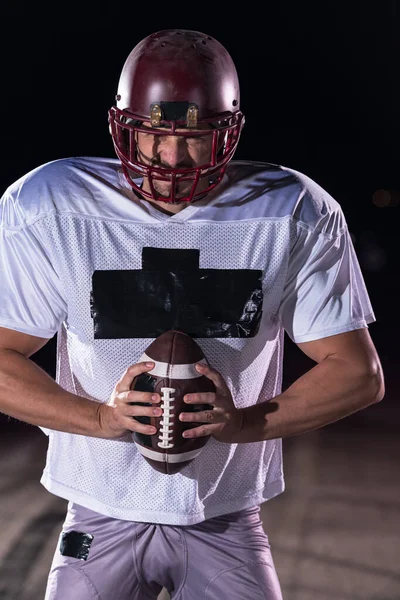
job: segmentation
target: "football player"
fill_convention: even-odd
[[[108,121],[116,158],[78,157],[55,160],[34,169],[9,186],[2,198],[0,265],[1,277],[0,327],[0,411],[40,427],[49,437],[48,455],[41,482],[48,491],[70,502],[48,581],[46,600],[104,599],[133,600],[155,599],[164,586],[175,599],[279,600],[282,596],[267,536],[260,519],[259,506],[284,491],[281,439],[325,426],[382,399],[385,387],[379,359],[367,327],[375,318],[342,209],[328,193],[303,173],[267,162],[232,161],[244,123],[237,72],[229,52],[214,38],[201,32],[174,29],[152,33],[133,48],[123,67]],[[187,403],[211,405],[211,409],[181,414],[180,420],[194,424],[187,437],[212,436],[197,458],[173,476],[158,472],[140,455],[132,438],[132,431],[152,436],[157,430],[138,417],[162,416],[159,394],[130,390],[134,378],[153,369],[154,362],[137,362],[150,343],[170,328],[191,335],[201,347],[211,364],[197,369],[214,383],[217,392],[188,394]],[[316,364],[282,393],[282,366],[284,331]],[[56,382],[29,358],[57,333],[57,373]]]

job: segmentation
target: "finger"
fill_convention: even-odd
[[[154,362],[142,362],[129,366],[125,371],[120,379],[117,383],[115,387],[115,391],[118,392],[129,391],[132,383],[133,379],[142,373],[149,371],[154,367]]]
[[[209,425],[203,424],[201,426],[185,430],[181,435],[185,438],[194,439],[202,437],[210,436],[216,429],[217,425]]]
[[[145,417],[149,418],[152,417],[162,417],[162,409],[159,407],[139,405],[128,405],[124,411],[124,416],[129,416],[130,418]]]
[[[150,424],[150,417],[160,417],[162,413],[161,408],[144,406],[140,405],[135,406],[123,405],[122,408],[118,407],[117,409],[118,413],[116,416],[117,420],[122,427],[133,432],[142,433],[148,435],[153,435],[157,433],[156,427]]]
[[[189,404],[208,404],[213,405],[215,402],[216,394],[213,392],[200,392],[196,393],[192,393],[184,395],[184,401]]]
[[[141,433],[147,435],[153,435],[157,433],[157,428],[144,422],[140,422],[140,421],[132,417],[121,417],[121,425],[128,430],[132,432]]]
[[[209,411],[189,412],[184,412],[180,413],[179,418],[181,421],[195,423],[210,423],[215,422],[216,416],[216,411],[210,410]]]
[[[221,392],[223,395],[230,394],[229,389],[220,373],[218,371],[203,363],[197,363],[195,367],[198,372],[205,376],[213,382],[217,390]]]
[[[126,391],[115,394],[114,403],[118,401],[122,403],[129,404],[136,403],[151,404],[155,404],[159,403],[161,399],[160,395],[156,393],[136,391]]]

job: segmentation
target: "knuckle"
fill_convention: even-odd
[[[114,395],[113,396],[111,402],[113,406],[117,407],[120,403],[121,402],[120,398],[120,394],[116,394]]]

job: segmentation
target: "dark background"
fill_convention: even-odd
[[[378,321],[370,329],[385,368],[389,401],[378,411],[389,415],[389,405],[396,407],[395,371],[398,361],[398,235],[400,186],[398,169],[399,109],[399,42],[400,11],[398,1],[383,2],[321,3],[283,2],[250,7],[175,5],[130,6],[113,3],[102,13],[97,5],[83,2],[77,7],[71,5],[57,13],[44,9],[42,5],[2,3],[1,71],[1,160],[0,186],[2,190],[15,179],[44,162],[73,155],[114,156],[107,124],[107,110],[114,101],[120,69],[132,47],[146,35],[163,28],[181,27],[199,30],[214,36],[226,46],[235,61],[241,83],[241,106],[247,120],[235,158],[268,161],[300,170],[322,185],[343,207]],[[286,385],[309,364],[288,339],[285,363]],[[33,358],[52,373],[54,368],[54,340]]]
[[[217,4],[171,3],[74,3],[48,5],[4,0],[0,5],[0,109],[1,193],[13,181],[40,164],[63,157],[85,155],[114,156],[107,124],[107,111],[114,100],[120,71],[128,53],[144,36],[161,29],[178,27],[197,30],[215,36],[230,52],[236,64],[241,84],[241,106],[247,120],[235,158],[272,162],[302,171],[326,189],[342,205],[378,321],[369,328],[379,353],[386,378],[385,400],[317,432],[283,440],[286,451],[287,491],[267,505],[267,526],[275,545],[277,564],[288,600],[337,598],[341,600],[399,600],[398,516],[400,445],[396,443],[399,419],[398,386],[399,354],[398,337],[400,176],[398,165],[399,115],[400,3],[396,0],[303,2],[292,0],[270,3]],[[54,504],[38,482],[44,460],[46,439],[34,428],[0,414],[0,457],[6,458],[0,471],[5,483],[0,486],[0,513],[17,529],[22,517],[28,524],[13,546],[0,532],[0,553],[5,556],[0,575],[0,597],[6,600],[37,600],[41,595],[53,551],[51,538],[47,556],[35,562],[34,556],[47,534],[63,518],[64,504]],[[312,364],[288,338],[284,360],[284,388]],[[55,339],[31,358],[51,374],[55,373]],[[310,562],[311,532],[316,532],[315,518],[328,538],[317,538],[319,563]],[[37,520],[30,521],[31,494],[44,505]],[[13,491],[27,486],[25,508],[20,512]],[[28,577],[25,596],[21,592],[21,573],[36,577],[36,588]],[[299,534],[299,551],[291,554],[291,536]],[[356,590],[348,595],[338,592],[352,581]],[[304,597],[300,592],[318,584],[318,591]],[[318,579],[324,559],[326,579],[320,586]],[[387,593],[378,590],[381,580],[387,581]],[[304,506],[305,520],[299,520],[299,507]],[[33,439],[35,451],[30,451],[29,439]],[[370,595],[362,586],[370,586]]]

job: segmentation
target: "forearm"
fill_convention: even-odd
[[[68,392],[59,386],[50,376],[31,360],[23,355],[13,350],[3,350],[0,355],[0,411],[19,420],[35,425],[51,429],[97,437],[102,437],[99,414],[99,403],[81,397]]]
[[[379,368],[374,371],[357,371],[352,363],[336,357],[329,357],[316,365],[292,384],[286,391],[271,400],[243,409],[244,422],[239,441],[247,442],[286,437],[296,435],[319,428],[345,417],[381,399],[383,386],[382,375]]]

